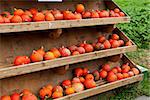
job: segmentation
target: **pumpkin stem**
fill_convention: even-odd
[[[126,63],[126,65],[129,65],[129,63]]]
[[[86,40],[82,43],[86,44]]]
[[[18,8],[14,8],[15,12],[17,9]]]
[[[41,46],[41,49],[44,50],[44,46]]]
[[[21,93],[20,96],[21,98],[23,95],[23,93]]]
[[[32,53],[37,53],[37,51],[35,50],[33,50]]]

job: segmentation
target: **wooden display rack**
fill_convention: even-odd
[[[57,21],[45,22],[37,22],[21,23],[13,24],[15,23],[5,24],[0,24],[0,51],[1,49],[0,58],[0,96],[6,94],[10,94],[15,91],[20,92],[23,88],[28,88],[36,94],[39,89],[43,86],[48,83],[55,85],[65,79],[71,79],[71,74],[73,69],[79,66],[83,67],[86,65],[91,71],[99,68],[99,66],[105,63],[107,58],[103,58],[106,57],[121,54],[126,52],[135,51],[137,48],[135,44],[121,31],[117,28],[114,27],[114,24],[121,23],[129,22],[130,18],[126,15],[125,17],[101,18],[92,19],[72,20],[68,21],[68,20]],[[97,37],[101,34],[105,35],[108,38],[112,33],[116,33],[126,42],[131,41],[133,45],[131,46],[126,46],[110,49],[103,50],[72,56],[54,59],[54,60],[45,61],[23,65],[17,66],[13,66],[12,62],[15,57],[19,55],[30,55],[32,50],[41,46],[44,46],[46,50],[54,47],[69,46],[80,43],[86,40],[89,42],[94,42]],[[141,81],[143,77],[142,72],[138,75],[111,83],[106,83],[106,81],[102,81],[97,82],[98,87],[86,90],[81,92],[59,98],[58,100],[76,100],[86,98],[94,95],[126,85],[136,82]],[[6,8],[8,10],[12,10],[13,7],[20,8],[29,8],[34,5],[35,7],[39,7],[41,9],[47,8],[51,9],[56,7],[62,10],[67,8],[67,7],[74,11],[73,6],[78,3],[85,3],[81,0],[73,0],[71,1],[67,0],[61,3],[38,3],[34,0],[30,1],[30,3],[24,0],[19,2],[16,0],[12,0],[10,3],[4,0],[0,0],[0,12]],[[119,8],[113,1],[101,0],[86,0],[87,2],[85,4],[88,9],[105,9],[103,8],[113,9],[117,7]],[[129,63],[132,68],[137,66],[132,62],[124,55],[118,62],[108,62],[112,65],[119,65],[125,62]],[[53,72],[56,67],[61,67],[66,65],[70,65],[69,69],[65,75],[60,75]],[[50,35],[55,35],[54,31],[63,30],[58,38],[54,38]],[[101,1],[101,6],[97,5]]]

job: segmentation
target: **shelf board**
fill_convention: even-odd
[[[81,27],[87,26],[104,25],[110,24],[125,23],[130,22],[130,17],[126,17],[128,16],[124,17],[117,17],[101,18],[95,18],[89,19],[73,20],[68,20],[52,21],[37,22],[33,22],[17,23],[12,23],[4,24],[0,24],[0,33],[18,32],[29,31],[44,30],[53,29],[64,28]]]
[[[117,81],[111,83],[103,84],[97,87],[90,89],[84,90],[84,91],[73,94],[66,96],[56,99],[53,100],[78,100],[86,98],[91,96],[95,96],[94,95],[102,93],[116,88],[130,84],[140,81],[143,79],[143,74],[141,74],[128,78]]]
[[[137,49],[136,45],[131,45],[133,46],[127,46],[121,47],[110,49],[102,50],[89,53],[82,54],[73,56],[66,57],[54,59],[52,60],[39,62],[33,63],[17,66],[8,66],[0,69],[0,79],[3,78],[19,75],[29,73],[38,71],[43,70],[44,70],[57,67],[66,65],[71,64],[77,63],[90,60],[101,58],[105,57],[119,54],[127,52],[134,51]]]

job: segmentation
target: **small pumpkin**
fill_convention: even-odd
[[[22,96],[22,100],[38,100],[36,96],[34,94],[30,94],[28,95],[24,95]]]
[[[52,92],[53,86],[51,84],[47,84],[45,87],[50,89]]]
[[[54,91],[52,95],[53,100],[54,99],[59,98],[63,96],[63,92],[59,91]]]
[[[45,98],[50,98],[52,94],[52,90],[49,88],[43,87],[39,92],[40,98],[44,99]]]

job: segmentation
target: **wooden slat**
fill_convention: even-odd
[[[27,31],[43,30],[51,29],[64,28],[79,27],[88,26],[103,25],[108,24],[112,24],[123,23],[131,21],[129,17],[113,17],[111,18],[102,18],[90,19],[74,20],[66,20],[58,21],[54,21],[48,22],[50,21],[40,22],[34,22],[18,23],[14,23],[4,24],[0,24],[0,33],[18,32]]]
[[[55,99],[56,100],[78,100],[92,96],[97,94],[111,90],[119,87],[127,85],[133,83],[140,81],[143,79],[143,74],[139,74],[141,75],[137,75],[132,77],[117,81],[110,83],[105,84],[92,89],[85,90],[81,92],[66,96],[61,98]]]
[[[100,81],[96,81],[96,86],[98,86],[102,85],[106,83],[106,81],[102,80],[98,80]]]
[[[22,74],[29,73],[42,70],[53,68],[65,65],[72,64],[85,61],[96,59],[108,56],[119,54],[131,51],[135,51],[137,47],[135,46],[137,45],[133,45],[131,46],[119,47],[117,48],[104,50],[92,52],[91,53],[87,53],[79,55],[66,57],[54,59],[54,60],[45,61],[34,63],[24,65],[8,67],[6,68],[1,68],[0,71],[1,75],[0,73],[0,78],[4,78],[12,76],[20,75]]]
[[[0,66],[2,62],[2,53],[0,53]],[[1,39],[1,33],[0,36],[0,44],[1,42],[2,37]],[[2,50],[2,46],[1,48],[2,45],[0,45],[0,49]]]

